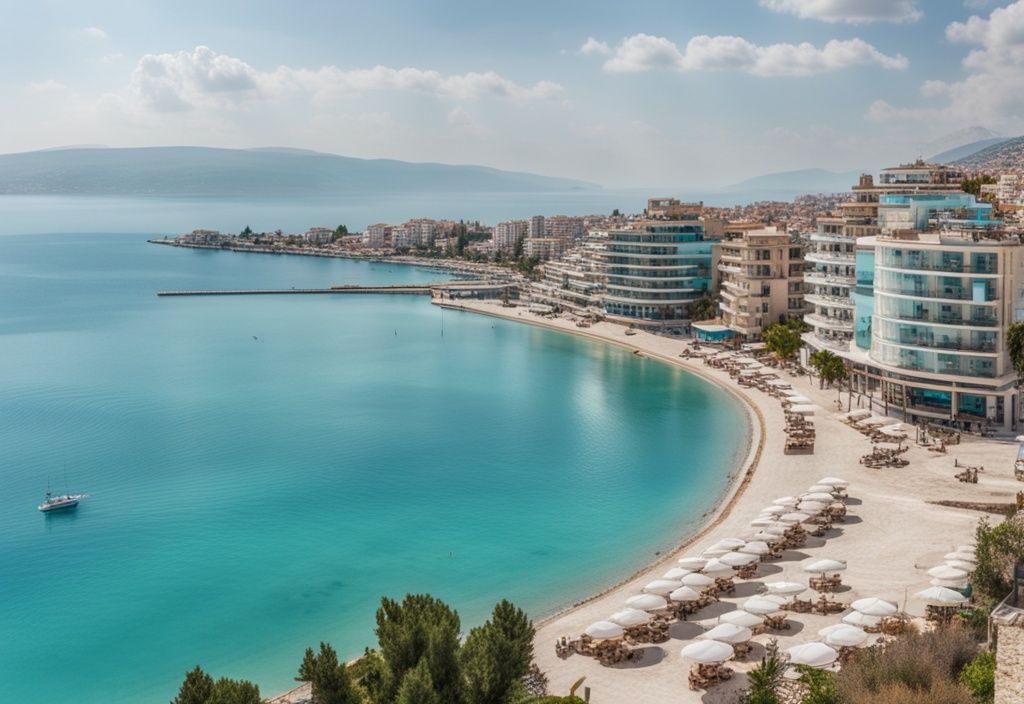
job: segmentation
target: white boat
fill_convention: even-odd
[[[48,490],[44,502],[38,506],[38,510],[42,512],[49,512],[72,509],[78,506],[80,500],[87,496],[84,494],[78,494],[54,495]]]

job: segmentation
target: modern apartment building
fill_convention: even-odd
[[[604,286],[604,273],[599,259],[596,255],[603,248],[586,246],[577,249],[560,259],[551,261],[542,265],[542,280],[530,284],[530,300],[548,306],[555,310],[567,310],[579,316],[593,316],[603,314],[602,305]]]
[[[329,243],[333,241],[334,231],[333,229],[325,227],[312,227],[302,237],[308,242],[316,245]]]
[[[528,222],[528,238],[543,238],[546,236],[545,219],[543,215],[534,215]]]
[[[735,233],[727,232],[725,238],[714,245],[714,258],[719,275],[720,313],[722,324],[748,342],[759,340],[764,328],[771,324],[801,317],[804,311],[804,270],[803,247],[788,234],[771,228],[745,229]]]
[[[493,231],[493,238],[495,249],[506,254],[513,254],[517,241],[521,240],[525,240],[528,232],[528,222],[523,220],[501,222],[496,224]]]
[[[366,229],[363,236],[363,244],[368,247],[380,249],[385,246],[386,239],[391,229],[389,225],[381,223],[369,225]]]
[[[562,241],[566,249],[571,248],[575,242],[582,239],[584,235],[584,226],[582,218],[565,216],[560,216],[545,217],[544,224],[545,237],[557,239]]]
[[[542,261],[546,261],[560,257],[565,249],[564,244],[561,240],[554,238],[537,238],[529,237],[524,242],[524,254],[528,257],[536,257]]]

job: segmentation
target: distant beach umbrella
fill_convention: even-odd
[[[803,571],[810,573],[817,573],[822,574],[839,572],[845,570],[847,566],[845,562],[832,559],[818,559],[804,566]]]
[[[842,617],[842,622],[853,626],[873,628],[879,626],[881,621],[881,617],[869,615],[858,611],[854,611]]]
[[[803,523],[812,517],[806,513],[798,512],[792,512],[790,513],[783,514],[779,517],[779,521],[785,523]]]
[[[765,515],[767,516],[757,518],[749,522],[749,526],[756,528],[766,527],[774,525],[776,521],[774,517]]]
[[[930,584],[935,587],[944,587],[956,590],[961,590],[966,588],[970,580],[966,579],[954,580],[931,579]]]
[[[805,405],[812,404],[812,400],[806,396],[800,395],[786,397],[788,398],[785,400],[789,403],[796,405]]]
[[[615,613],[608,618],[609,621],[625,628],[646,624],[650,622],[652,617],[645,611],[634,608],[628,608]]]
[[[972,555],[976,555],[976,547],[973,545],[959,545],[956,551],[959,552],[967,553]]]
[[[703,574],[695,573],[691,573],[684,576],[681,581],[682,581],[683,586],[694,588],[704,588],[712,585],[716,582],[713,578]]]
[[[862,644],[868,639],[869,635],[861,628],[847,624],[840,624],[834,627],[826,634],[824,634],[824,642],[828,645],[834,647],[856,647]]]
[[[778,515],[787,512],[787,505],[779,504],[774,504],[761,509],[761,514]],[[785,499],[795,498],[797,497],[782,497]],[[796,502],[792,502],[792,506],[799,502],[798,501]]]
[[[700,635],[696,638],[703,640],[715,640],[731,644],[735,644],[748,642],[752,638],[753,634],[750,628],[728,623],[721,623]]]
[[[723,623],[728,623],[749,628],[762,625],[764,621],[764,617],[742,610],[735,610],[723,614],[719,617],[719,621]]]
[[[947,559],[944,565],[969,572],[973,572],[976,568],[976,563],[972,561],[968,561],[956,559]]]
[[[747,554],[739,552],[730,552],[719,558],[721,562],[733,567],[740,567],[748,565],[758,561],[759,557],[755,554]]]
[[[835,487],[830,485],[816,485],[809,486],[808,493],[826,493],[830,495],[830,496],[837,492]]]
[[[710,576],[732,574],[734,570],[731,566],[726,564],[718,559],[714,559],[708,561],[704,568],[702,569],[702,573]]]
[[[700,664],[715,664],[724,662],[733,656],[734,651],[732,646],[721,641],[707,640],[700,640],[689,644],[681,650],[681,656]]]
[[[743,610],[756,615],[766,615],[776,613],[780,611],[780,605],[774,601],[759,597],[755,597],[745,601],[741,606]]]
[[[664,574],[662,575],[662,579],[677,581],[681,580],[686,575],[693,571],[680,567],[673,567]]]
[[[681,582],[674,580],[659,579],[651,581],[642,588],[645,593],[665,596],[674,590],[681,586]]]
[[[943,606],[953,606],[965,603],[969,599],[960,593],[945,587],[936,587],[934,586],[916,593],[916,597],[932,605]]]
[[[956,552],[947,553],[943,558],[947,560],[958,560],[973,563],[977,563],[976,555],[974,552],[970,552],[954,551]]]
[[[851,608],[863,614],[874,616],[889,616],[898,613],[898,608],[894,603],[877,598],[869,597],[856,600],[851,604]]]
[[[789,526],[780,522],[776,522],[774,525],[761,527],[761,532],[771,534],[777,536],[782,536],[789,530]]]
[[[767,554],[771,552],[771,549],[767,542],[756,540],[754,540],[749,542],[737,551],[741,553],[754,555],[758,556]]]
[[[777,604],[780,606],[784,606],[790,604],[794,597],[775,593],[763,594],[760,598]]]
[[[623,637],[624,633],[623,627],[610,621],[597,621],[586,628],[584,633],[592,638],[599,640],[615,639]]]
[[[709,548],[709,550],[716,550],[725,549],[731,551],[743,546],[746,541],[738,538],[727,538],[718,541]]]
[[[810,501],[821,502],[826,504],[830,504],[835,500],[831,493],[816,491],[814,492],[809,492],[802,497],[802,501]]]
[[[792,496],[785,496],[774,500],[773,504],[789,508],[795,507],[799,502],[799,498]]]
[[[680,567],[693,571],[698,571],[704,568],[708,560],[697,557],[685,557],[679,559],[677,562]]]
[[[840,478],[830,476],[818,480],[817,484],[820,485],[829,486],[837,488],[845,488],[849,486],[849,482]]]
[[[946,565],[939,565],[927,571],[928,575],[940,580],[949,581],[965,579],[968,575],[967,571]]]
[[[775,533],[762,530],[755,533],[751,536],[751,541],[754,542],[760,541],[770,545],[779,542],[779,535]]]
[[[681,586],[673,590],[669,595],[669,599],[676,602],[684,602],[697,601],[701,599],[702,595],[691,587]]]
[[[796,595],[808,590],[809,587],[807,585],[795,582],[780,581],[780,582],[767,583],[765,586],[770,594],[789,595]]]
[[[805,665],[817,668],[825,667],[833,663],[838,657],[838,652],[831,647],[821,642],[811,642],[787,648],[790,658],[790,663],[798,665]]]
[[[664,597],[653,594],[640,594],[626,599],[625,603],[628,607],[650,611],[664,610],[668,607],[668,603]]]
[[[820,502],[804,500],[799,503],[797,507],[798,511],[810,514],[817,514],[823,512],[828,508],[828,504]]]

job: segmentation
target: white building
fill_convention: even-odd
[[[370,248],[379,249],[385,246],[386,240],[391,228],[388,224],[379,223],[368,226],[363,235],[363,244]]]
[[[317,245],[330,243],[333,239],[334,233],[334,229],[323,227],[312,227],[302,236],[308,243]]]
[[[528,238],[542,238],[546,236],[545,221],[545,217],[542,215],[536,215],[530,218],[528,228]]]
[[[506,254],[513,254],[517,241],[526,239],[528,231],[528,224],[526,220],[504,221],[495,225],[493,233],[493,237],[495,249]]]

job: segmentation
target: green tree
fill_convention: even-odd
[[[961,183],[961,191],[980,197],[981,190],[981,186],[991,184],[996,182],[995,178],[988,174],[983,174],[974,178],[965,178]]]
[[[996,662],[995,653],[991,651],[982,651],[960,671],[959,682],[969,690],[979,704],[989,704],[994,700]]]
[[[396,704],[445,704],[435,689],[425,660],[421,660],[419,664],[405,675],[397,694]]]
[[[303,682],[310,682],[314,679],[317,665],[317,658],[312,648],[307,646],[302,663],[300,665],[296,681]]]
[[[776,654],[772,653],[764,657],[759,665],[750,670],[747,675],[747,688],[740,699],[744,704],[778,704],[779,700],[776,690],[780,683],[785,669],[785,664]]]
[[[802,665],[795,667],[799,673],[799,681],[807,688],[800,704],[841,704],[832,673],[822,670]]]
[[[612,217],[620,217],[621,215],[620,211],[618,208],[614,208],[611,214]]]
[[[790,360],[795,357],[802,345],[801,337],[805,326],[801,320],[791,320],[784,323],[774,323],[763,330],[763,339],[768,350],[781,360]]]
[[[335,241],[349,234],[348,228],[345,224],[341,224],[336,227],[332,236],[332,241]]]
[[[214,682],[211,676],[206,673],[197,665],[194,670],[187,673],[177,696],[172,700],[171,704],[205,704],[213,690]]]
[[[251,230],[250,226],[246,225],[244,229],[241,231],[240,236],[246,238],[247,238],[253,235],[253,231]]]
[[[464,699],[467,704],[506,704],[509,700],[515,684],[528,672],[533,657],[532,644],[535,629],[526,614],[505,599],[495,606],[491,619],[482,626],[472,629],[460,651],[460,662],[464,680]]]
[[[354,689],[345,664],[339,662],[336,652],[329,644],[321,642],[319,652],[315,654],[312,648],[307,648],[296,679],[311,682],[313,704],[358,704],[362,698]]]
[[[214,685],[211,694],[204,704],[262,704],[262,699],[257,685],[245,680],[233,680],[221,677]]]
[[[1007,349],[1015,371],[1018,377],[1024,379],[1024,322],[1018,321],[1010,324],[1007,329],[1006,338]]]
[[[826,350],[818,350],[811,354],[810,359],[810,364],[818,372],[820,388],[824,388],[824,386],[831,386],[833,383],[841,381],[847,377],[848,371],[845,362],[842,358],[830,351]]]
[[[977,564],[971,576],[971,584],[977,595],[984,603],[993,604],[1004,598],[1011,590],[1012,571],[1015,564],[1024,561],[1024,518],[1009,518],[998,525],[992,527],[984,517],[979,523],[976,533],[976,548]]]
[[[689,315],[692,320],[697,321],[709,320],[717,317],[718,313],[718,307],[716,302],[712,296],[706,294],[703,296],[693,301],[689,307]]]

